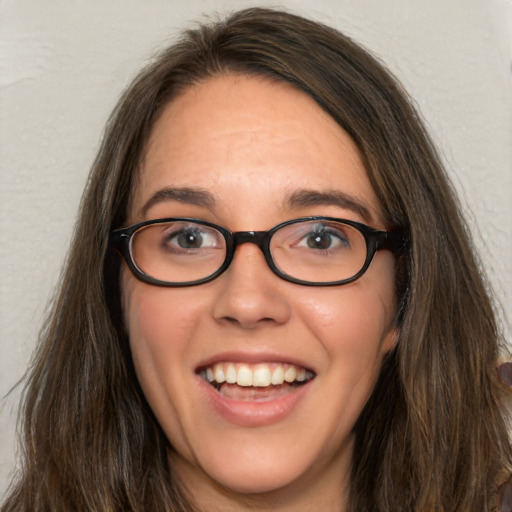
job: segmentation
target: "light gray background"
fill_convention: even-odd
[[[512,0],[285,0],[281,2],[233,0],[86,0],[3,0],[0,4],[1,35],[0,112],[1,173],[0,178],[0,395],[4,396],[23,374],[33,349],[45,307],[55,285],[73,227],[79,199],[106,120],[121,91],[151,55],[191,22],[204,20],[204,15],[252,5],[282,6],[342,29],[379,55],[405,84],[427,121],[442,152],[473,226],[485,265],[505,310],[512,311],[512,143],[511,52]],[[0,402],[0,494],[5,488],[14,462],[16,413],[19,390]]]

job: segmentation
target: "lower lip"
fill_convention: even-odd
[[[220,394],[214,387],[198,376],[199,383],[203,392],[214,411],[225,420],[233,424],[244,427],[251,427],[272,425],[283,420],[293,412],[304,398],[311,386],[312,380],[292,390],[286,395],[273,400],[263,401],[240,401],[227,398]]]

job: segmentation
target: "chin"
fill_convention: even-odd
[[[233,452],[222,457],[217,453],[209,455],[205,454],[193,462],[185,460],[175,453],[170,454],[170,463],[177,473],[182,475],[182,482],[195,482],[194,487],[200,484],[196,477],[203,473],[203,484],[210,487],[225,489],[221,493],[236,494],[244,496],[271,494],[293,490],[296,485],[300,485],[308,479],[311,468],[309,462],[302,457],[284,457],[280,455],[269,456],[262,450],[255,450],[252,454],[248,454],[246,450],[236,461]]]
[[[250,455],[246,452],[244,457],[236,461],[220,465],[218,457],[203,464],[203,470],[207,472],[208,476],[218,484],[227,489],[240,495],[259,495],[293,491],[305,486],[313,480],[315,471],[313,465],[313,461],[306,457],[302,449],[297,452],[284,455],[277,448],[273,454],[265,453],[265,450],[256,450]]]
[[[293,487],[298,480],[300,476],[290,471],[271,469],[268,466],[262,470],[248,469],[245,473],[237,472],[224,472],[216,477],[216,481],[224,487],[229,489],[233,492],[243,495],[253,495],[272,494]]]

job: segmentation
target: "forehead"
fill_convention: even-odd
[[[380,218],[380,207],[368,179],[359,150],[347,133],[309,96],[289,84],[259,77],[234,75],[222,75],[190,87],[166,106],[153,126],[142,165],[132,196],[131,216],[139,217],[141,210],[150,197],[160,190],[170,187],[183,187],[207,190],[221,202],[247,201],[251,197],[292,195],[299,189],[323,191],[334,189],[359,198],[367,207],[374,218]]]

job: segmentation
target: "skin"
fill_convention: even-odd
[[[240,245],[228,270],[214,281],[196,287],[164,288],[141,283],[124,266],[122,291],[124,310],[134,364],[143,392],[174,449],[169,450],[170,464],[201,510],[344,510],[353,446],[352,429],[376,381],[383,356],[396,344],[393,255],[387,251],[378,251],[369,269],[360,279],[346,286],[308,287],[287,282],[272,273],[255,244]],[[255,77],[225,75],[213,78],[186,90],[163,110],[153,129],[130,207],[129,223],[171,216],[190,216],[214,222],[234,231],[268,229],[283,221],[307,215],[323,215],[351,219],[386,230],[378,202],[367,177],[360,154],[350,137],[308,96],[289,85]],[[300,362],[317,374],[294,408],[279,421],[248,427],[232,423],[212,407],[196,369],[202,362],[220,357],[224,361],[228,351],[231,359],[255,358]],[[291,204],[285,199],[298,190],[337,191],[348,195],[362,208],[326,201],[321,204]],[[212,194],[215,204],[179,199],[151,199],[155,193],[170,186],[205,190]]]

